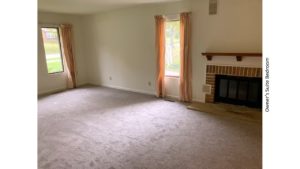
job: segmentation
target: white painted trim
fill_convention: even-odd
[[[62,92],[68,90],[68,88],[66,87],[62,88],[60,88],[52,89],[44,91],[38,92],[38,96],[47,95],[59,92]],[[77,88],[79,88],[90,84],[88,83],[84,83],[83,84],[79,84],[78,83]]]
[[[100,85],[98,84],[88,83],[92,85],[105,87],[114,89],[118,89],[120,90],[134,92],[144,94],[156,96],[155,92],[151,92],[139,90],[127,88],[119,86],[104,84],[100,84]],[[199,98],[195,99],[192,99],[193,103],[194,102],[206,103],[204,101]],[[167,97],[174,99],[179,100],[179,96],[167,95]]]
[[[166,95],[166,97],[171,99],[178,100],[179,100],[179,96],[171,95]]]
[[[41,27],[54,27],[59,28],[60,25],[59,24],[51,23],[39,23],[37,24]]]
[[[38,91],[38,96],[51,94],[54,93],[61,92],[67,90],[66,86],[65,88],[59,88],[47,90],[39,92]]]
[[[179,21],[180,19],[180,14],[179,13],[177,14],[168,14],[164,15],[164,19],[165,18],[167,22],[170,21]]]
[[[138,93],[150,95],[154,96],[156,95],[155,92],[152,92],[140,90],[132,89],[119,86],[104,84],[98,85],[100,84],[87,83],[82,84],[77,86],[80,87],[87,85],[92,85],[105,87],[115,89],[126,91],[128,91]],[[61,92],[67,90],[67,88],[58,88],[60,89],[56,89],[45,91],[39,92],[38,94],[39,96],[44,95],[50,94],[58,92]],[[169,95],[165,96],[168,97],[172,99],[179,100],[179,96]],[[192,99],[193,102],[199,102],[204,103],[201,99],[197,98],[199,99]]]
[[[103,84],[99,85],[95,84],[92,85],[95,85],[105,87],[116,89],[127,91],[139,93],[143,94],[152,95],[156,95],[154,91],[153,93],[151,92],[150,92],[139,90],[132,89],[118,86]],[[192,99],[193,103],[194,102],[206,103],[204,101],[199,98],[195,99]],[[169,95],[165,96],[168,97],[170,97],[168,98],[179,100],[179,96]]]
[[[111,88],[116,89],[127,91],[139,93],[150,95],[156,95],[155,92],[152,92],[140,90],[132,89],[124,87],[112,85],[104,84],[100,84],[102,85],[97,85],[99,86]]]
[[[206,103],[204,102],[200,99],[192,99],[193,102],[195,102]]]

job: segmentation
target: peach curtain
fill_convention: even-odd
[[[156,85],[156,91],[157,97],[165,97],[165,87],[164,83],[165,65],[165,21],[163,17],[164,16],[155,16],[156,26],[156,48],[157,66]]]
[[[64,57],[65,65],[67,76],[67,87],[70,88],[74,88],[76,87],[76,83],[75,66],[74,57],[72,43],[72,25],[68,24],[61,24],[60,27],[60,31],[62,46],[62,52]]]
[[[180,16],[180,67],[180,100],[186,102],[191,102],[192,98],[192,91],[191,80],[192,72],[191,57],[190,53],[191,49],[191,22],[190,17],[191,13],[181,13]]]

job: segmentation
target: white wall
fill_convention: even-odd
[[[262,0],[231,0],[219,1],[218,14],[213,16],[208,15],[208,0],[195,0],[193,1],[188,1],[155,5],[148,5],[140,6],[87,16],[84,17],[84,21],[85,29],[84,38],[86,53],[88,57],[87,68],[89,82],[102,85],[149,93],[155,93],[155,75],[156,71],[155,40],[155,28],[154,15],[161,14],[172,14],[185,11],[192,11],[192,41],[193,91],[193,99],[199,101],[204,101],[204,94],[201,90],[202,86],[205,82],[205,70],[206,64],[212,64],[229,65],[236,64],[242,66],[246,66],[261,67],[262,62],[260,58],[246,58],[241,62],[236,62],[234,57],[230,58],[214,57],[212,62],[206,61],[205,57],[200,54],[203,52],[262,52]],[[178,81],[175,79],[167,79],[166,82],[169,87],[168,94],[173,96],[178,94]],[[152,82],[150,87],[147,82]],[[112,76],[112,80],[108,79]]]
[[[154,94],[155,90],[156,57],[155,54],[155,25],[154,16],[160,14],[173,14],[188,11],[192,11],[192,62],[193,100],[204,102],[204,94],[201,90],[204,83],[205,85],[205,69],[207,64],[230,65],[234,64],[240,66],[261,67],[262,62],[260,58],[244,58],[242,62],[237,62],[234,57],[214,57],[212,61],[207,61],[205,57],[200,54],[203,52],[262,52],[262,0],[233,0],[219,1],[218,11],[218,15],[208,15],[208,0],[192,0],[182,2],[168,3],[156,5],[143,5],[102,13],[84,16],[78,15],[70,15],[39,12],[39,23],[70,23],[74,25],[75,51],[76,64],[78,73],[77,75],[79,84],[90,83],[118,88],[135,91]],[[38,55],[39,57],[38,78],[39,93],[47,92],[53,90],[65,88],[65,80],[63,75],[51,75],[47,74],[44,52],[39,39]],[[174,97],[178,97],[178,79],[174,78],[166,78],[167,94]]]
[[[82,41],[82,36],[83,28],[81,23],[82,21],[81,16],[77,15],[73,15],[57,14],[52,13],[38,12],[38,25],[40,29],[42,25],[54,24],[69,23],[73,25],[74,48],[74,52],[77,71],[77,84],[79,85],[87,83],[85,61],[86,61],[83,48]],[[38,94],[41,94],[58,90],[66,89],[66,77],[65,79],[66,73],[47,74],[47,69],[45,55],[42,41],[41,32],[38,28],[38,87]]]
[[[184,9],[188,9],[185,4],[175,3],[170,6],[166,5],[160,5],[140,6],[96,15],[86,16],[85,23],[87,30],[84,37],[86,37],[85,44],[89,44],[87,56],[89,56],[88,63],[88,78],[91,83],[137,91],[154,94],[155,90],[156,58],[155,53],[155,29],[154,14],[179,12]],[[151,86],[147,85],[150,81]],[[112,76],[112,80],[108,79]]]
[[[246,66],[257,67],[262,67],[262,58],[243,58],[243,62],[237,62],[235,57],[219,57],[221,56],[214,57],[212,61],[207,61],[205,57],[200,54],[203,52],[262,52],[262,0],[230,0],[218,1],[218,15],[208,15],[208,0],[202,0],[198,1],[196,0],[192,2],[192,16],[193,14],[192,23],[192,42],[193,76],[193,99],[203,102],[205,101],[205,95],[202,91],[202,85],[205,84],[205,73],[207,64],[228,65]]]

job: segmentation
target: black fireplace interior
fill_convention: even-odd
[[[240,105],[245,105],[251,107],[261,108],[262,106],[262,78],[246,77],[231,76],[223,75],[216,75],[215,98],[215,102],[221,102]]]

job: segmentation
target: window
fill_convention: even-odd
[[[61,50],[59,34],[58,28],[42,28],[42,35],[44,47],[46,58],[47,67],[48,73],[56,73],[63,72],[62,54]]]
[[[180,68],[180,21],[176,20],[177,21],[168,21],[166,22],[165,33],[165,42],[166,40],[165,47],[166,52],[165,55],[165,76],[173,76],[177,77],[179,76]]]

